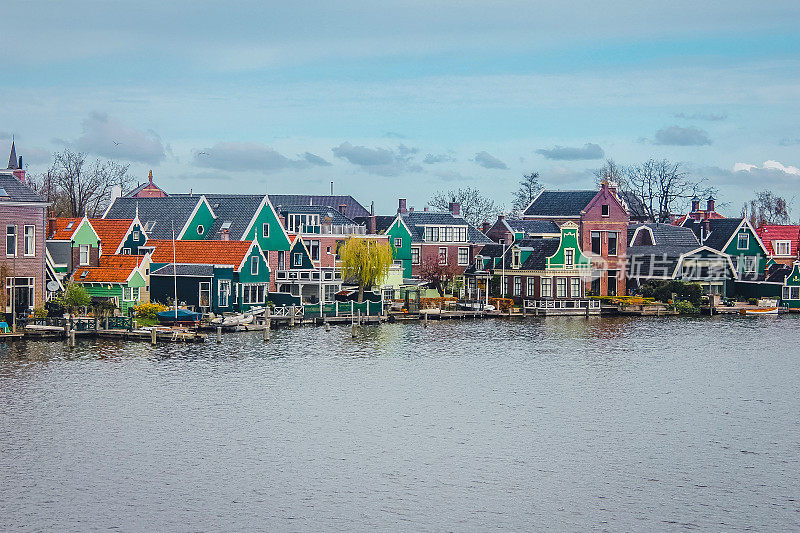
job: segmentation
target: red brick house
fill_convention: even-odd
[[[542,191],[524,211],[523,218],[527,220],[551,221],[561,226],[568,221],[578,225],[581,250],[591,261],[593,272],[589,290],[592,295],[612,296],[626,294],[626,264],[627,230],[630,218],[627,208],[618,195],[615,187],[604,181],[599,191],[586,190],[568,191]]]

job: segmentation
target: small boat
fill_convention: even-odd
[[[764,308],[741,309],[739,313],[743,316],[751,316],[774,315],[778,315],[778,307],[762,307]]]
[[[201,313],[198,313],[184,309],[170,310],[157,313],[157,318],[160,324],[195,326],[199,324],[202,317]]]

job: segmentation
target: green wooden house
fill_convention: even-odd
[[[84,286],[94,303],[107,302],[113,303],[118,310],[124,315],[129,315],[133,307],[147,300],[146,291],[149,266],[149,256],[110,255],[106,254],[99,258],[98,266],[79,266],[73,273],[71,277],[72,281]]]
[[[787,276],[782,287],[781,298],[781,303],[782,305],[791,309],[800,309],[800,262],[794,262],[791,271]]]

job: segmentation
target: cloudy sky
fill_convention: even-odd
[[[625,165],[654,156],[685,162],[697,177],[706,177],[719,188],[732,216],[756,188],[769,187],[795,199],[795,219],[800,213],[800,69],[800,2],[594,1],[524,1],[242,2],[5,2],[0,51],[5,74],[0,81],[0,142],[13,134],[30,172],[46,168],[54,151],[69,147],[97,157],[125,160],[142,181],[150,168],[167,191],[326,193],[334,180],[337,193],[348,193],[388,214],[400,196],[419,209],[436,190],[475,186],[506,206],[521,174],[538,170],[549,189],[590,187],[592,173],[608,156]]]

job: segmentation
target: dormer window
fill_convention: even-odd
[[[565,250],[565,267],[568,268],[572,268],[574,265],[574,260],[575,250],[570,248]]]
[[[512,267],[515,268],[520,268],[521,252],[520,250],[516,249],[512,252]]]
[[[610,216],[610,208],[609,204],[602,204],[601,211],[602,217],[606,217]]]
[[[156,221],[154,220],[151,220],[147,221],[144,228],[145,232],[149,232],[153,230],[154,226],[156,225]]]
[[[67,230],[71,230],[74,225],[74,221],[71,221],[67,224],[66,229]]]

